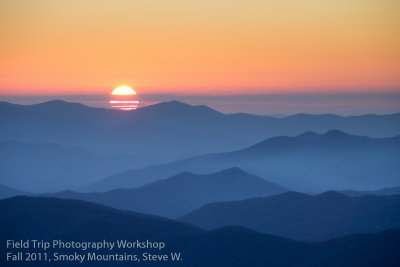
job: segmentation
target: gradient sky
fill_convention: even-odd
[[[141,1],[119,0],[108,1],[94,0],[1,0],[0,5],[0,95],[79,94],[107,94],[117,85],[129,84],[140,93],[217,94],[272,93],[384,93],[400,93],[400,0],[284,0],[280,1],[254,0],[209,0],[195,1],[185,0]]]

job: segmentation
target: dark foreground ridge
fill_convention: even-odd
[[[72,240],[77,241],[128,240],[145,239],[165,242],[165,249],[158,253],[181,252],[183,260],[178,262],[171,261],[154,264],[158,266],[395,266],[399,264],[400,242],[400,230],[391,230],[375,234],[359,234],[320,243],[306,243],[258,233],[248,229],[239,227],[227,227],[207,232],[189,225],[158,217],[129,212],[120,211],[100,205],[76,200],[65,200],[50,198],[16,197],[0,200],[0,211],[2,215],[2,225],[0,229],[2,266],[53,266],[53,264],[31,262],[27,264],[4,262],[5,256],[7,251],[4,240],[33,239],[44,240],[61,239],[65,241]],[[118,266],[122,265],[131,266],[154,266],[149,262],[116,264],[115,262],[87,262],[70,264],[57,262],[57,266]],[[139,251],[130,249],[117,253],[136,253]],[[50,249],[46,252],[52,254],[54,250]],[[152,253],[157,253],[153,248]],[[68,253],[64,250],[59,252]]]
[[[372,233],[389,229],[400,228],[400,195],[388,196],[376,196],[350,197],[333,191],[329,191],[315,196],[294,192],[289,192],[274,196],[262,198],[255,198],[238,201],[208,204],[182,218],[182,221],[196,225],[205,229],[213,229],[230,225],[238,225],[250,228],[259,232],[282,236],[288,238],[307,241],[320,241],[356,233]]]

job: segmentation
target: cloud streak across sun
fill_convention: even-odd
[[[114,109],[123,110],[128,111],[137,109],[138,105],[139,105],[139,101],[136,96],[137,95],[136,91],[131,88],[128,86],[122,86],[115,88],[111,93],[111,99],[109,102],[110,106]]]

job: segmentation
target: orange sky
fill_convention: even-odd
[[[139,1],[117,0],[112,1],[90,0],[1,0],[0,5],[0,94],[7,95],[30,94],[95,94],[107,93],[120,84],[130,85],[140,93],[174,93],[187,94],[216,93],[220,94],[251,93],[321,92],[400,92],[400,0],[290,0],[274,1],[252,0],[209,0],[195,1],[187,0]]]

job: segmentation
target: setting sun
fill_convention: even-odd
[[[136,92],[131,88],[127,86],[120,86],[122,87],[117,87],[117,88],[113,90],[111,94],[114,95],[136,95]]]
[[[139,101],[138,101],[136,92],[131,88],[128,86],[121,86],[114,89],[111,94],[111,100],[109,101],[110,105],[113,109],[124,110],[134,110],[138,107]]]

